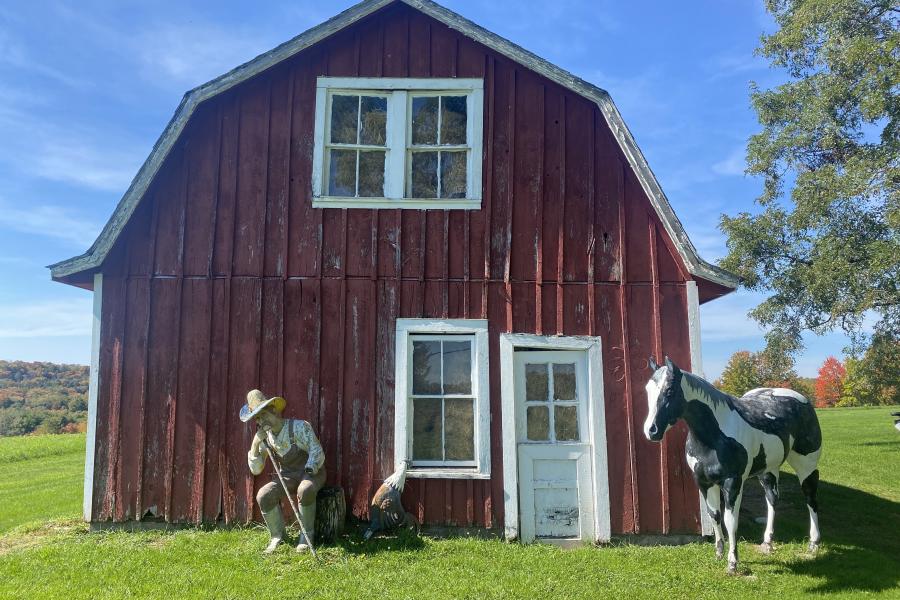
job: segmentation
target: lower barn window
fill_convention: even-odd
[[[412,411],[413,415],[412,450],[413,465],[474,465],[474,410],[472,360],[472,348],[475,336],[412,336]]]
[[[485,477],[489,475],[489,428],[487,368],[487,322],[479,320],[436,321],[413,319],[399,319],[397,327],[396,427],[395,456],[396,461],[410,460],[409,477]]]

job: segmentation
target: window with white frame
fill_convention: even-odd
[[[461,320],[433,321],[425,319],[398,319],[397,326],[395,420],[395,459],[397,464],[408,459],[410,466],[408,477],[464,477],[481,478],[489,476],[489,412],[487,360],[487,320]]]
[[[480,208],[481,178],[483,83],[481,79],[351,78],[319,77],[317,81],[315,144],[313,160],[313,205],[317,207],[403,208]]]

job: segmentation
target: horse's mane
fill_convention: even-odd
[[[691,373],[682,372],[683,377],[693,391],[705,397],[714,408],[720,405],[724,405],[731,410],[736,410],[736,398],[715,388],[711,383],[700,377]]]

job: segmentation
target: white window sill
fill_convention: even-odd
[[[406,474],[407,478],[436,479],[470,479],[485,480],[490,479],[490,472],[480,472],[474,469],[449,469],[417,468],[413,467],[408,470]]]
[[[459,209],[464,210],[477,210],[481,208],[481,199],[432,199],[410,198],[365,198],[331,197],[323,196],[321,197],[313,197],[312,202],[313,208],[353,208],[376,209],[426,209],[449,210]]]

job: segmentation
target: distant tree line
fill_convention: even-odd
[[[848,356],[843,362],[832,356],[826,358],[819,370],[817,378],[803,378],[798,376],[791,366],[791,361],[779,360],[775,353],[741,351],[734,353],[729,360],[720,378],[714,382],[717,387],[735,396],[740,396],[752,389],[759,387],[784,387],[796,390],[815,402],[817,407],[880,405],[900,404],[900,342],[887,335],[876,335],[867,349],[861,356]]]
[[[732,355],[721,375],[714,383],[716,387],[734,396],[740,396],[750,390],[760,387],[782,387],[792,389],[811,399],[815,399],[815,379],[800,377],[793,368],[790,360],[783,360],[782,356],[776,353],[763,352],[752,352],[744,350],[736,352]]]
[[[0,436],[24,435],[34,433],[63,433],[84,431],[86,426],[89,377],[89,367],[80,365],[64,365],[42,362],[0,361]]]

